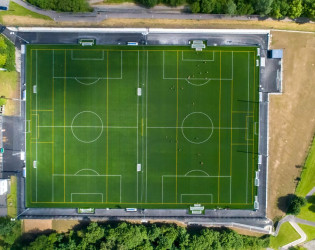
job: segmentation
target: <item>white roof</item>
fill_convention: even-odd
[[[6,193],[7,193],[8,189],[8,180],[6,179],[1,179],[0,182],[0,195],[2,195]]]

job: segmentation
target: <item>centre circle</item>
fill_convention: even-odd
[[[74,137],[79,141],[85,143],[91,143],[96,141],[102,135],[103,129],[103,123],[99,115],[98,116],[95,112],[89,111],[83,111],[79,113],[73,118],[71,125],[71,130]]]
[[[202,112],[194,112],[189,114],[183,119],[181,127],[182,133],[186,140],[194,144],[200,144],[205,142],[209,140],[212,135],[213,131],[213,123],[210,117],[206,114]]]

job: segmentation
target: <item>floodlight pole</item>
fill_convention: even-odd
[[[16,219],[24,213],[30,209],[28,208],[14,218],[11,218],[11,221],[15,221]]]

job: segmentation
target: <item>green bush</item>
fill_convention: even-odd
[[[7,101],[6,99],[0,97],[0,106],[5,105]]]
[[[6,68],[9,71],[15,71],[15,48],[13,44],[8,40],[4,37],[0,35],[0,67]]]

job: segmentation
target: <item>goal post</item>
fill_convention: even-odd
[[[81,46],[91,46],[95,45],[95,39],[79,39],[78,42]]]

